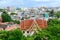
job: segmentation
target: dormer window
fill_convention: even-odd
[[[22,32],[25,33],[25,31]]]
[[[26,32],[29,33],[29,31]]]

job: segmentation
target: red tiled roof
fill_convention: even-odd
[[[2,22],[2,18],[0,18],[0,22]]]
[[[7,31],[16,29],[18,28],[14,25],[10,27],[8,27],[4,30],[9,30]]]
[[[36,19],[36,21],[39,27],[43,29],[47,27],[47,21],[46,20]]]
[[[44,26],[47,27],[47,21],[44,20]]]
[[[26,29],[24,27],[24,21],[21,21],[20,25],[22,30]]]
[[[22,20],[20,24],[21,30],[25,30],[30,28],[34,22],[34,20],[23,20],[23,22]],[[39,19],[36,19],[35,21],[39,27],[40,28],[44,29],[44,27],[45,29],[47,25],[47,21]]]
[[[20,25],[22,30],[25,30],[30,28],[34,21],[35,20],[25,20],[21,21]]]

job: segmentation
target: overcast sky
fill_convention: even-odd
[[[0,0],[0,7],[8,7],[6,6],[15,7],[40,7],[40,6],[53,7],[60,6],[60,0]]]

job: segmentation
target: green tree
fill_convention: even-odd
[[[7,40],[8,37],[7,32],[8,31],[0,31],[0,39],[3,40]]]
[[[60,16],[60,11],[57,11],[56,14],[55,14],[58,19]]]
[[[17,24],[20,24],[20,21],[16,20],[13,20],[11,21]]]
[[[16,15],[16,13],[12,13],[9,15]]]
[[[53,17],[54,16],[54,12],[53,8],[50,12],[49,16]]]
[[[10,31],[6,34],[8,35],[8,40],[21,40],[23,36],[23,32],[22,34],[21,30],[17,29],[16,30]]]
[[[1,12],[5,11],[5,9],[0,9],[0,13]]]
[[[6,11],[4,11],[1,16],[2,18],[2,22],[10,22],[12,19],[11,18]]]
[[[23,36],[23,34],[21,30],[17,29],[16,30],[6,31],[0,31],[0,40],[27,40],[25,36]]]

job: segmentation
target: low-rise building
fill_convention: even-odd
[[[20,28],[23,32],[25,36],[30,35],[32,35],[37,31],[36,28],[42,29],[41,30],[46,28],[47,26],[47,21],[46,20],[36,19],[35,20],[31,19],[26,19],[28,20],[22,20],[20,24]]]

